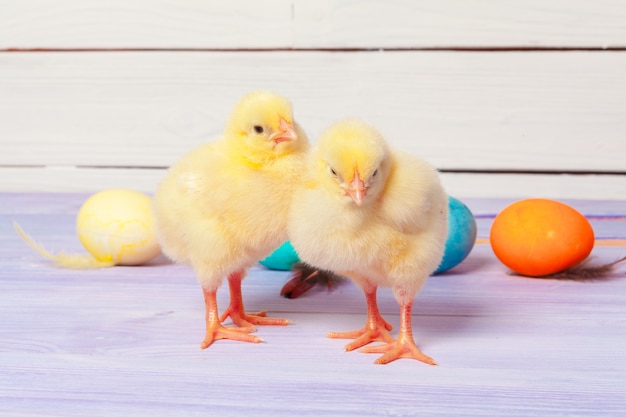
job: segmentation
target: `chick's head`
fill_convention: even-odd
[[[226,136],[240,152],[255,159],[264,159],[276,157],[302,149],[307,143],[294,121],[291,104],[287,99],[279,95],[265,91],[257,91],[244,96],[235,106],[226,127]]]
[[[316,172],[320,186],[336,196],[347,204],[365,205],[376,199],[384,187],[390,168],[389,150],[383,137],[377,129],[359,120],[347,119],[333,125],[323,133],[318,142],[314,156],[316,165]]]

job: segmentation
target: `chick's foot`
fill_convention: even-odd
[[[369,353],[383,353],[383,355],[374,362],[377,364],[385,364],[401,358],[411,358],[425,363],[431,365],[436,365],[436,362],[430,357],[422,353],[415,343],[413,338],[412,331],[411,315],[412,307],[412,302],[401,305],[400,328],[399,334],[396,340],[383,345],[362,348],[360,352]]]
[[[367,321],[365,326],[361,329],[353,331],[343,332],[333,332],[326,335],[330,338],[351,339],[357,339],[345,346],[345,351],[351,351],[357,349],[370,343],[378,341],[390,343],[394,340],[389,333],[392,328],[391,324],[384,320],[379,311],[377,306],[376,295],[376,286],[365,286],[364,291],[366,297],[367,307]]]
[[[356,339],[345,346],[345,351],[351,351],[364,346],[370,343],[380,341],[390,343],[394,340],[384,326],[378,326],[374,328],[366,326],[364,328],[357,330],[345,332],[333,332],[326,335],[330,338],[347,339]]]
[[[436,365],[436,362],[430,357],[421,352],[414,342],[412,338],[408,338],[399,336],[397,340],[391,342],[383,345],[366,347],[360,350],[362,353],[385,353],[373,363],[380,364],[385,364],[401,358],[411,358],[425,363],[431,365]]]
[[[216,290],[205,290],[203,292],[205,301],[206,313],[206,332],[205,337],[200,346],[204,350],[217,340],[224,339],[254,343],[258,343],[263,340],[259,337],[248,334],[244,328],[228,328],[223,326],[219,319],[216,298]]]
[[[261,343],[263,340],[257,336],[251,335],[246,332],[246,329],[240,328],[228,328],[218,323],[207,323],[206,335],[200,346],[203,350],[211,345],[214,341],[222,339],[255,343]]]
[[[223,322],[227,319],[230,318],[233,324],[237,326],[243,331],[250,333],[256,331],[255,325],[287,325],[291,322],[286,319],[280,318],[266,317],[267,312],[263,311],[252,313],[246,313],[242,305],[236,305],[231,302],[231,303],[227,309],[220,317],[220,321]]]
[[[267,312],[263,311],[252,313],[246,313],[244,307],[241,289],[241,282],[244,275],[242,272],[229,275],[228,279],[230,294],[230,303],[228,307],[220,317],[220,322],[224,322],[229,317],[234,324],[243,330],[250,333],[256,331],[255,325],[285,325],[289,324],[289,320],[280,318],[276,318],[266,317]]]

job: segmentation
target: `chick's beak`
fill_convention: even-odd
[[[367,190],[367,188],[363,180],[361,179],[358,171],[356,171],[353,179],[348,185],[346,189],[346,193],[350,196],[357,205],[357,206],[361,206],[365,197]]]
[[[290,123],[281,118],[280,121],[278,131],[273,135],[272,140],[277,144],[283,142],[287,142],[292,141],[297,139],[297,134],[292,123]]]

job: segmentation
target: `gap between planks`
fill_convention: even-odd
[[[490,46],[481,47],[453,46],[411,47],[343,47],[338,48],[328,47],[279,47],[257,48],[146,48],[141,47],[129,48],[10,48],[0,49],[0,52],[7,53],[34,52],[46,52],[50,53],[59,52],[173,52],[284,52],[292,51],[297,52],[423,52],[626,52],[626,45],[622,46],[591,47],[581,46],[570,47],[562,46],[546,46],[542,47],[528,46],[502,46],[498,47]]]

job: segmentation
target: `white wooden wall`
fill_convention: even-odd
[[[527,197],[626,199],[626,0],[535,0],[342,0],[232,0],[0,0],[0,191],[95,191],[116,186],[152,192],[163,171],[188,149],[218,136],[233,103],[250,89],[272,89],[291,98],[298,119],[314,140],[331,122],[346,116],[361,117],[378,126],[393,144],[424,157],[440,169],[448,192],[458,197]]]

